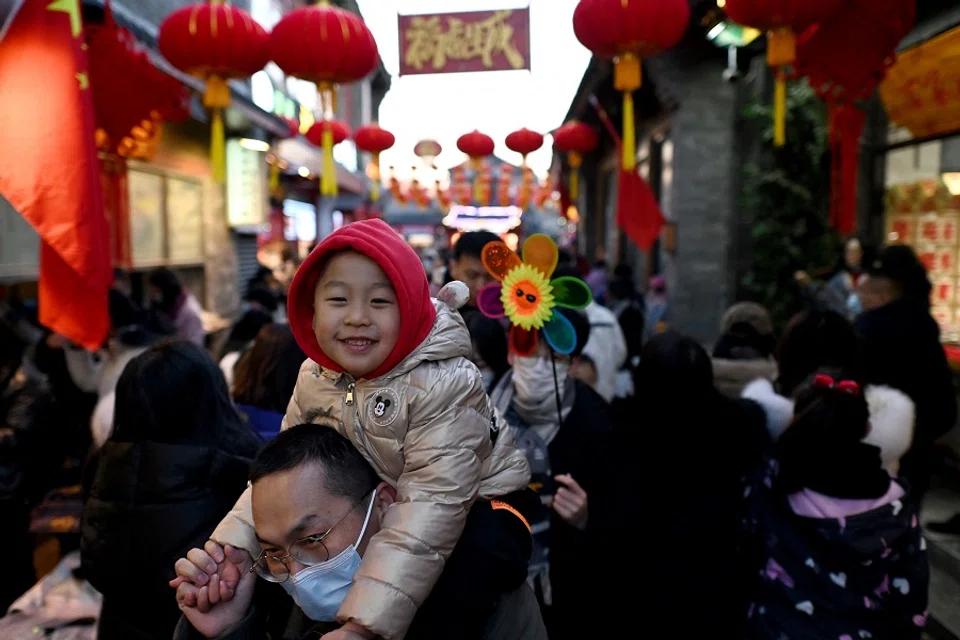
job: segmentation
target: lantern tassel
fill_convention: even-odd
[[[625,171],[634,171],[636,167],[636,155],[637,151],[635,127],[635,118],[633,94],[629,91],[623,92],[623,126],[622,149],[622,166]]]
[[[213,179],[216,183],[221,184],[225,181],[225,135],[221,109],[214,109],[212,113],[211,132],[211,163]]]
[[[270,193],[275,193],[280,185],[280,175],[279,162],[275,162],[270,165],[269,184]]]
[[[375,151],[372,155],[372,160],[373,174],[371,182],[371,187],[370,198],[372,202],[378,202],[380,194],[380,183],[381,179],[380,172],[380,153]]]
[[[778,70],[776,78],[776,82],[774,96],[774,145],[777,147],[783,147],[786,142],[786,126],[787,92],[786,79],[782,70]]]
[[[336,167],[333,155],[333,131],[329,126],[325,126],[322,138],[323,157],[322,162],[322,174],[320,184],[322,196],[337,196],[337,184]]]
[[[579,188],[579,169],[582,164],[582,156],[577,152],[568,152],[568,162],[571,168],[571,173],[569,179],[569,194],[571,201],[576,202],[578,198]]]

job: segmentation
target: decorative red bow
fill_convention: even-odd
[[[857,396],[860,392],[860,387],[858,383],[852,380],[842,380],[837,382],[830,376],[826,374],[816,374],[813,381],[814,388],[835,390],[851,396]]]

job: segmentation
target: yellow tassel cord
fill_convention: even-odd
[[[618,57],[615,62],[615,76],[614,80],[615,88],[623,93],[622,146],[622,169],[632,172],[636,167],[636,155],[637,151],[634,102],[632,93],[641,87],[642,81],[642,74],[641,61],[635,54],[627,53]]]
[[[381,180],[380,169],[380,152],[372,152],[372,166],[371,185],[370,198],[372,202],[378,202],[380,194],[380,184]]]
[[[796,59],[796,37],[789,28],[781,28],[768,33],[767,58],[769,66],[776,70],[776,82],[774,94],[774,145],[781,148],[786,142],[786,115],[787,105],[786,76],[784,68],[793,64]]]
[[[471,165],[474,172],[473,191],[473,198],[475,202],[479,204],[483,197],[482,188],[482,181],[481,177],[482,169],[482,158],[478,157],[471,157]]]
[[[280,185],[280,176],[279,161],[276,161],[270,165],[269,182],[269,187],[270,193],[275,193]]]
[[[230,103],[230,95],[229,88],[224,79],[217,76],[211,76],[207,79],[203,100],[204,106],[211,112],[211,165],[213,180],[220,185],[225,181],[225,137],[222,110],[228,107]]]
[[[322,168],[322,174],[320,184],[321,196],[336,196],[338,192],[336,169],[333,154],[333,131],[328,127],[323,131],[322,144],[323,151]]]
[[[582,156],[577,152],[568,152],[568,162],[571,168],[571,173],[569,179],[569,193],[571,201],[575,203],[578,199],[579,189],[579,169],[582,164]]]

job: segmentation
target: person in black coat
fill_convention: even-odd
[[[175,576],[173,564],[195,546],[200,548],[246,487],[249,464],[261,442],[245,424],[232,405],[223,376],[204,350],[190,342],[174,341],[155,345],[129,363],[118,381],[113,434],[93,461],[96,469],[83,512],[81,527],[81,574],[105,596],[98,631],[98,640],[169,640],[181,614],[168,584]]]
[[[618,429],[616,465],[622,478],[619,484],[620,534],[610,549],[619,551],[616,558],[609,558],[622,576],[631,576],[632,588],[614,591],[612,610],[629,611],[639,619],[670,621],[668,637],[686,639],[738,637],[749,595],[743,552],[744,478],[760,465],[770,442],[762,409],[751,401],[728,399],[715,388],[710,357],[700,343],[673,331],[654,336],[644,347],[635,377],[634,411],[626,413]]]
[[[930,283],[922,265],[909,247],[898,245],[885,248],[877,260],[869,265],[867,279],[861,284],[860,295],[865,311],[856,319],[855,327],[862,341],[865,381],[870,384],[890,386],[905,393],[916,405],[916,418],[913,445],[901,461],[900,475],[911,484],[911,498],[921,501],[929,486],[934,464],[934,442],[955,426],[957,415],[956,393],[953,386],[951,371],[941,344],[939,327],[929,312]]]

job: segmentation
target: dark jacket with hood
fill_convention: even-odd
[[[145,441],[136,443],[109,441],[101,449],[92,488],[83,512],[81,549],[83,576],[105,596],[98,631],[98,640],[169,640],[180,614],[174,595],[167,582],[175,577],[174,564],[192,548],[202,547],[219,521],[230,509],[246,485],[250,458],[256,453],[257,442],[252,436],[245,451],[241,442],[235,445],[246,458],[208,447]]]
[[[772,460],[749,487],[747,525],[754,535],[758,580],[754,600],[748,608],[749,628],[747,638],[777,640],[869,639],[876,640],[919,640],[925,625],[929,574],[922,532],[915,512],[906,500],[896,499],[875,508],[843,518],[815,518],[798,515],[792,508],[787,496],[776,490],[778,464]]]

